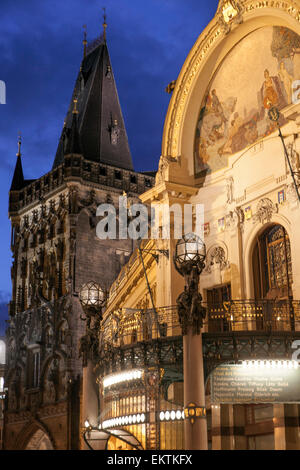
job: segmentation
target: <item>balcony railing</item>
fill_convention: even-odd
[[[207,332],[234,331],[245,331],[254,330],[267,332],[270,331],[294,331],[298,325],[300,329],[300,301],[286,300],[231,300],[216,304],[207,304]]]
[[[203,302],[203,306],[207,309],[207,313],[203,331],[209,333],[249,331],[268,332],[279,332],[300,330],[300,301],[285,300],[281,301],[259,300],[232,300],[213,304]],[[177,307],[173,306],[148,310],[127,309],[109,314],[102,323],[100,338],[100,347],[120,347],[137,343],[151,341],[157,339],[183,335],[179,321]]]

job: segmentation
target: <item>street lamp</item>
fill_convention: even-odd
[[[182,328],[183,339],[184,373],[184,410],[185,420],[184,424],[185,438],[185,448],[189,450],[207,450],[207,429],[205,399],[205,387],[203,362],[202,339],[201,331],[206,314],[206,309],[201,305],[202,297],[199,291],[199,278],[205,266],[206,252],[206,247],[203,241],[195,234],[191,233],[186,235],[177,243],[174,256],[174,264],[176,269],[185,279],[185,285],[184,292],[180,294],[177,300],[179,320]]]
[[[102,307],[104,306],[106,298],[105,293],[99,284],[93,282],[89,282],[84,284],[81,289],[79,293],[79,299],[82,307],[87,318],[81,317],[81,319],[87,321],[87,327],[89,328],[92,317],[98,316],[100,322],[102,319]]]
[[[105,301],[105,294],[103,290],[100,285],[94,282],[89,282],[84,284],[81,289],[79,294],[80,302],[84,309],[89,308],[93,308],[97,310],[102,307]]]
[[[185,275],[185,273],[190,271],[194,267],[196,267],[200,274],[205,267],[206,251],[206,247],[204,243],[199,236],[193,233],[189,233],[179,240],[176,246],[174,258],[175,265],[182,275]]]
[[[187,335],[188,327],[191,326],[194,334],[199,334],[206,316],[206,310],[201,304],[202,298],[198,289],[200,275],[205,267],[206,251],[206,246],[198,235],[191,233],[186,235],[177,243],[174,256],[174,265],[179,274],[185,278],[185,288],[183,293],[177,299],[179,318],[183,331],[183,335]]]
[[[79,293],[79,298],[85,317],[80,315],[81,320],[86,321],[86,328],[85,335],[80,338],[80,356],[83,362],[83,397],[82,410],[83,416],[89,417],[94,422],[99,414],[98,405],[98,397],[94,387],[95,382],[95,378],[93,369],[99,353],[99,337],[100,323],[102,319],[102,312],[106,299],[105,293],[101,286],[95,282],[89,282],[83,285]],[[92,449],[86,439],[86,433],[92,430],[89,419],[87,417],[84,425],[85,430],[83,435],[87,448]]]
[[[102,310],[106,300],[106,296],[104,291],[99,284],[93,282],[89,282],[83,285],[79,293],[79,299],[83,310],[85,314],[85,317],[80,315],[81,320],[86,321],[86,334],[81,338],[80,345],[80,352],[83,358],[84,365],[87,365],[87,359],[97,356],[98,348],[98,339],[100,323],[102,319]]]

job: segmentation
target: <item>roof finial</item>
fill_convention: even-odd
[[[104,6],[103,11],[103,38],[106,43],[106,36],[107,22],[106,24],[107,17],[106,13],[106,9]]]
[[[78,114],[77,105],[78,101],[77,97],[74,97],[73,102],[74,105],[73,110],[73,114]]]
[[[83,45],[84,47],[84,58],[86,57],[87,49],[87,25],[85,25],[87,24],[83,25],[84,33]]]
[[[18,137],[18,153],[16,155],[17,157],[21,157],[21,146],[22,140],[21,133],[19,130]]]

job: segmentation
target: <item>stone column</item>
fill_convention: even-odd
[[[185,420],[184,424],[185,438],[185,450],[208,450],[207,426],[205,402],[205,390],[202,345],[202,334],[193,334],[193,328],[190,326],[187,333],[183,338],[184,358],[184,398]]]

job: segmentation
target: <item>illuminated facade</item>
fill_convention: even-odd
[[[11,248],[13,256],[12,275],[12,298],[9,308],[9,322],[7,330],[7,370],[5,380],[7,395],[4,417],[4,449],[56,450],[81,449],[83,367],[80,340],[86,329],[78,296],[81,286],[93,280],[107,290],[132,252],[132,240],[101,240],[96,237],[96,210],[101,203],[108,203],[116,208],[124,190],[134,200],[154,184],[154,175],[134,172],[125,127],[106,41],[104,36],[90,44],[84,43],[84,54],[59,143],[52,170],[37,180],[25,180],[23,172],[20,139],[16,165],[9,196],[9,212],[12,228]]]
[[[5,371],[6,355],[6,349],[5,338],[0,336],[0,450],[2,449],[3,439],[3,430],[4,420],[3,422],[4,414],[3,416],[4,410],[4,401],[5,397],[4,384]]]
[[[13,292],[8,333],[8,398],[5,420],[5,448],[187,449],[186,427],[203,420],[207,426],[206,449],[300,449],[299,399],[283,401],[271,395],[251,401],[220,399],[212,386],[216,371],[220,374],[224,364],[258,370],[299,372],[293,354],[295,341],[300,341],[300,256],[299,151],[300,1],[264,2],[221,0],[214,18],[201,34],[189,54],[176,81],[168,89],[173,92],[166,118],[162,142],[162,153],[156,178],[133,172],[120,106],[114,110],[118,116],[112,120],[109,107],[101,117],[102,140],[92,132],[98,114],[84,114],[84,104],[94,90],[101,103],[100,82],[116,104],[116,93],[106,43],[101,42],[86,51],[76,87],[79,96],[71,104],[52,171],[35,182],[24,181],[20,151],[10,195],[10,212],[13,228],[12,247],[15,259],[13,269]],[[100,242],[95,236],[96,207],[101,201],[116,204],[123,191],[158,209],[164,205],[204,204],[203,232],[207,252],[199,286],[206,312],[202,333],[191,335],[191,341],[199,336],[192,353],[202,357],[204,370],[199,371],[185,353],[187,344],[183,315],[194,304],[173,261],[177,240],[172,239],[144,241],[135,251],[130,240]],[[200,376],[205,384],[204,401],[187,402],[186,397]],[[105,309],[97,302],[96,287],[110,291]],[[196,304],[195,313],[200,311],[197,283]],[[190,372],[188,382],[184,379],[187,368]],[[53,314],[53,325],[49,320],[49,312]]]
[[[257,2],[245,1],[220,1],[216,16],[198,38],[187,58],[175,85],[166,118],[162,143],[162,152],[155,186],[140,197],[143,202],[158,207],[163,204],[204,204],[204,239],[207,249],[206,266],[200,277],[200,290],[207,313],[203,331],[203,354],[206,385],[206,411],[209,449],[299,449],[299,403],[281,403],[270,396],[252,403],[211,403],[211,373],[219,364],[259,360],[269,368],[271,361],[292,361],[293,345],[300,337],[300,250],[299,237],[300,207],[298,195],[299,173],[299,126],[300,106],[297,92],[300,78],[300,2]],[[86,407],[86,418],[92,427],[103,427],[113,434],[108,441],[108,448],[126,448],[127,444],[117,439],[123,429],[133,435],[143,447],[149,449],[184,449],[183,412],[185,406],[183,376],[183,344],[176,303],[184,283],[172,264],[176,241],[172,239],[144,241],[141,252],[136,251],[112,285],[99,336],[99,358],[94,364],[94,371],[98,381],[100,410]],[[120,379],[131,370],[140,372],[142,376]],[[270,109],[280,111],[279,120],[274,122]],[[294,367],[292,362],[276,362],[284,367]],[[195,408],[192,412],[200,416],[202,410]],[[278,125],[284,139],[279,138]],[[141,261],[142,254],[147,280]]]

